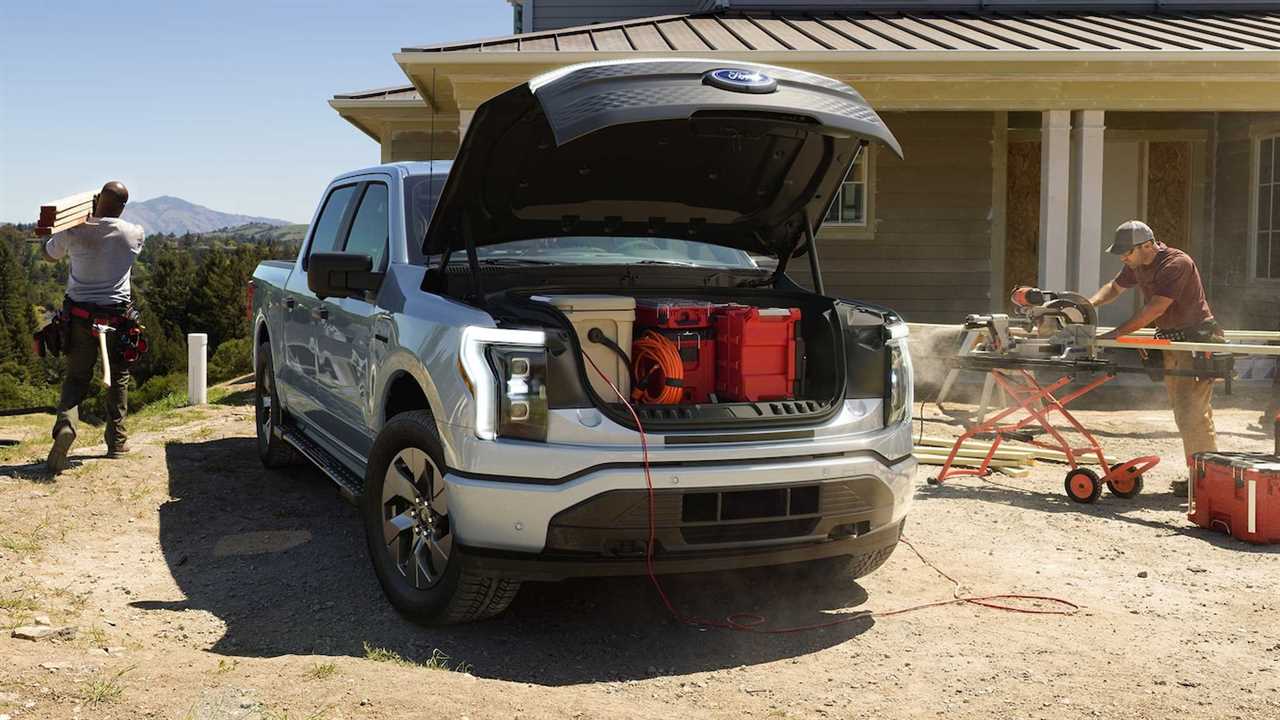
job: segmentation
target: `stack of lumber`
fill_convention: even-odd
[[[66,230],[86,222],[92,214],[95,193],[91,191],[65,197],[50,203],[41,205],[36,228],[36,235],[46,236]]]
[[[1031,446],[1020,446],[1006,441],[1001,444],[992,457],[989,467],[1011,476],[1020,477],[1028,475],[1031,467],[1039,460],[1066,462],[1066,456],[1064,452]],[[913,448],[913,455],[921,465],[944,465],[955,443],[955,438],[923,436]],[[970,440],[962,443],[953,461],[953,465],[978,468],[991,449],[991,441]]]

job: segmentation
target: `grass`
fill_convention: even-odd
[[[438,649],[433,649],[431,657],[422,662],[416,662],[405,658],[393,651],[387,649],[372,646],[366,641],[363,645],[365,658],[377,662],[387,662],[406,667],[417,667],[430,670],[454,671],[464,673],[470,673],[473,668],[471,664],[459,661],[451,667],[449,663],[452,658]]]
[[[322,680],[336,675],[338,670],[335,663],[316,663],[304,673],[306,677],[313,680]]]
[[[39,609],[40,605],[30,598],[20,597],[0,597],[0,610],[11,612],[20,613],[34,612]]]
[[[123,687],[119,682],[121,677],[136,666],[129,666],[119,671],[109,678],[94,680],[87,683],[84,699],[86,703],[91,706],[104,703],[116,702],[123,695]]]
[[[291,717],[287,711],[263,707],[261,715],[262,720],[290,720]],[[296,716],[304,720],[323,720],[331,708],[326,707],[317,710],[306,716]]]
[[[48,526],[46,519],[29,531],[20,531],[14,535],[0,536],[0,547],[15,553],[21,557],[28,557],[41,551],[44,547],[45,533]]]
[[[233,659],[229,662],[225,659],[219,659],[218,667],[213,672],[218,675],[226,674],[235,670],[238,666],[240,660]]]

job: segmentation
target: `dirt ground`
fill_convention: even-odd
[[[854,621],[820,631],[768,635],[689,627],[672,621],[645,578],[526,585],[508,614],[470,627],[424,628],[405,622],[385,602],[365,556],[357,514],[314,469],[264,472],[256,460],[247,385],[237,387],[217,405],[138,418],[134,456],[107,461],[101,445],[75,447],[76,466],[53,482],[42,473],[48,417],[0,419],[0,437],[21,442],[0,452],[0,718],[544,718],[874,718],[897,717],[999,718],[1280,718],[1280,546],[1252,546],[1189,526],[1181,500],[1168,493],[1182,451],[1167,410],[1088,411],[1080,414],[1116,457],[1157,453],[1167,460],[1147,477],[1145,493],[1130,501],[1105,494],[1095,506],[1075,506],[1062,493],[1063,466],[1040,463],[1027,478],[970,479],[929,487],[924,466],[906,535],[916,548],[973,594],[1026,593],[1056,596],[1082,607],[1072,616],[1014,614],[963,603],[889,617],[869,615],[952,597],[951,585],[903,546],[869,578],[796,586],[761,575],[686,576],[663,581],[681,611],[706,617],[759,612],[774,629],[844,616]],[[1257,407],[1217,410],[1222,450],[1269,449],[1270,435],[1250,428]],[[11,629],[41,621],[64,632],[35,641],[11,637]],[[929,407],[924,426],[929,434],[958,434],[959,426]]]

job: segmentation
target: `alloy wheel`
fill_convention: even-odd
[[[384,545],[400,574],[417,589],[424,590],[436,585],[444,576],[452,549],[452,537],[447,508],[443,478],[429,456],[419,448],[406,448],[397,453],[388,467],[382,485],[381,512]]]

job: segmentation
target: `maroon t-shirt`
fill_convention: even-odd
[[[1158,329],[1186,329],[1213,318],[1206,300],[1198,269],[1189,255],[1177,249],[1157,244],[1158,251],[1153,263],[1134,269],[1126,266],[1113,280],[1121,289],[1139,285],[1145,302],[1149,302],[1154,295],[1170,298],[1173,302],[1154,323]]]

